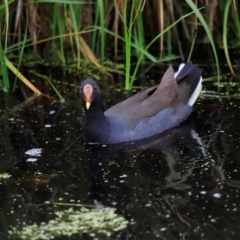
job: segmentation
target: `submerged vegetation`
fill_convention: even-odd
[[[140,65],[145,61],[156,63],[178,59],[185,62],[192,43],[196,45],[210,43],[215,61],[217,73],[219,75],[219,60],[216,48],[223,48],[226,57],[226,61],[232,73],[235,75],[233,65],[236,59],[231,59],[228,49],[240,47],[240,34],[239,3],[234,0],[195,1],[191,0],[182,1],[172,0],[147,1],[143,0],[137,0],[129,1],[123,0],[105,1],[101,0],[67,1],[60,0],[56,1],[17,1],[4,1],[0,7],[0,22],[1,36],[0,47],[1,73],[2,77],[1,86],[7,92],[11,86],[15,87],[15,81],[10,83],[9,70],[37,94],[41,94],[19,71],[27,64],[41,61],[43,65],[51,63],[60,67],[70,66],[76,70],[82,72],[88,61],[87,68],[96,68],[95,72],[110,75],[114,71],[125,75],[125,89],[131,88],[137,76]],[[119,70],[115,65],[109,66],[105,65],[108,60],[114,63],[124,63]],[[198,56],[202,59],[206,56]]]

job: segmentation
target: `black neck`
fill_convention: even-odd
[[[98,121],[101,121],[106,120],[106,116],[105,118],[103,107],[101,102],[99,101],[97,102],[92,102],[90,108],[85,110],[86,112],[86,114],[87,120],[91,120],[94,119]]]
[[[96,101],[98,102],[93,102],[88,110],[86,110],[86,124],[87,124],[85,133],[85,137],[88,142],[101,142],[106,138],[108,138],[109,128],[109,123],[105,115],[104,114],[102,105],[100,101]]]

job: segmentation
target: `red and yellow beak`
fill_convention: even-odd
[[[89,109],[91,105],[93,96],[93,89],[92,85],[88,84],[86,84],[83,88],[84,99],[86,103],[86,109]]]

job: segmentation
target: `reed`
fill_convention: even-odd
[[[10,84],[9,82],[9,78],[6,64],[5,59],[5,52],[4,49],[6,48],[2,46],[4,46],[3,41],[5,41],[5,46],[7,42],[7,35],[5,35],[5,38],[0,39],[0,59],[1,65],[0,69],[2,77],[2,82],[1,84],[2,88],[5,92],[9,91]],[[3,18],[4,18],[4,14],[5,12],[6,25],[3,27],[6,27],[7,30],[9,26],[8,18],[9,20],[9,10],[8,5],[6,1],[4,1],[4,3],[0,8],[0,17]],[[3,24],[1,20],[0,23],[0,30],[3,26]]]
[[[2,78],[2,84],[1,84],[3,91],[8,92],[10,87],[8,72],[6,63],[4,54],[4,50],[2,46],[2,42],[0,39],[0,53],[1,69],[0,67]]]
[[[58,35],[60,36],[64,36],[65,30],[65,24],[64,19],[61,14],[58,3],[54,3],[53,10],[53,25],[52,36],[51,36],[49,40],[51,40],[51,37],[53,38],[52,45],[52,49],[51,53],[53,54],[53,59],[57,60],[58,59],[64,64],[66,63],[64,47],[64,44],[63,37],[58,38],[60,39],[54,40],[54,36]],[[56,42],[57,41],[59,42]]]
[[[162,0],[156,1],[134,0],[130,1],[124,0],[105,1],[101,0],[92,1],[88,0],[71,1],[59,0],[39,0],[34,2],[11,1],[4,0],[0,7],[1,55],[1,62],[2,86],[6,91],[12,83],[7,76],[7,70],[3,55],[11,62],[17,62],[17,69],[21,70],[22,64],[26,54],[32,52],[32,62],[40,58],[47,62],[55,61],[64,66],[70,62],[74,62],[77,70],[82,70],[84,61],[89,61],[98,68],[100,72],[106,72],[105,62],[110,59],[113,63],[111,73],[114,69],[114,61],[124,63],[125,88],[130,89],[133,85],[141,65],[145,60],[154,63],[168,60],[169,61],[177,57],[184,59],[184,55],[188,53],[196,29],[204,30],[204,34],[198,34],[195,44],[210,44],[213,54],[218,76],[220,76],[218,49],[223,46],[226,60],[231,72],[236,75],[233,69],[231,56],[228,48],[238,48],[240,44],[240,36],[239,3],[235,0],[200,0],[196,1],[188,0],[180,2],[176,0]]]
[[[211,31],[205,20],[203,16],[199,10],[193,2],[192,0],[186,0],[186,1],[193,10],[195,13],[197,17],[201,23],[208,37],[208,39],[211,45],[215,59],[216,69],[217,67],[218,84],[220,80],[220,72],[219,61],[217,52],[216,48]]]
[[[231,72],[234,76],[239,78],[235,72],[232,65],[231,60],[228,49],[229,49],[228,40],[228,22],[229,14],[232,3],[232,1],[231,0],[227,0],[226,3],[224,11],[223,24],[223,46],[226,59],[228,65]],[[236,27],[238,30],[238,39],[239,37],[239,19],[238,14],[235,7],[237,6],[234,6],[234,16],[236,20]]]

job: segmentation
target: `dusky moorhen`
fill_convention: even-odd
[[[201,71],[197,65],[190,62],[179,66],[178,72],[174,73],[174,69],[170,66],[165,73],[159,85],[151,87],[138,93],[131,97],[115,105],[104,112],[100,96],[100,90],[96,81],[90,78],[85,79],[81,84],[80,89],[80,94],[85,102],[86,118],[86,123],[85,138],[88,143],[97,143],[110,144],[138,140],[153,136],[166,130],[176,126],[185,120],[190,115],[192,108],[200,93],[202,88],[202,80]]]

